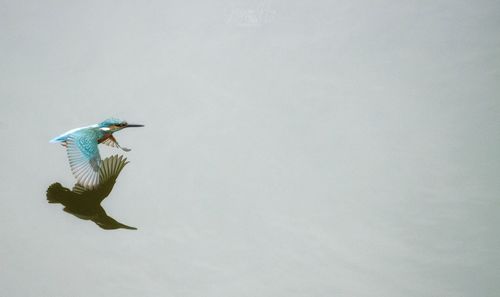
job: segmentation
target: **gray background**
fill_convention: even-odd
[[[307,296],[472,296],[491,297],[500,295],[499,216],[500,120],[500,3],[496,1],[346,1],[97,1],[0,1],[0,165],[0,296]],[[69,187],[74,183],[63,147],[47,142],[65,130],[102,121],[110,115],[145,124],[147,128],[122,131],[115,135],[122,145],[134,149],[126,154],[131,163],[125,167],[104,207],[112,217],[139,230],[105,231],[61,211],[61,205],[48,205],[44,197],[47,186],[56,180]],[[103,156],[122,152],[103,147]]]

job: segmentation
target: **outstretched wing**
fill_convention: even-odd
[[[110,180],[116,180],[116,179],[122,170],[125,166],[125,165],[129,163],[126,158],[120,155],[114,155],[105,159],[102,164],[100,170],[100,175],[102,182],[106,182]]]
[[[67,153],[71,169],[79,184],[87,188],[93,188],[98,185],[100,180],[99,173],[101,162],[101,160],[99,152],[97,139],[93,133],[90,130],[89,133],[76,133],[69,136],[67,140]]]
[[[109,137],[102,142],[100,143],[113,147],[118,147],[117,143],[114,141],[112,137]]]
[[[114,137],[113,135],[109,135],[105,140],[100,143],[113,147],[116,147],[121,149],[126,152],[129,152],[130,150],[130,149],[123,147],[122,148]]]
[[[99,187],[95,188],[98,189],[102,187],[106,187],[107,184],[114,183],[121,171],[125,166],[125,165],[129,163],[125,157],[117,155],[113,155],[103,160],[100,167],[100,180]],[[82,194],[90,190],[78,183],[77,182],[72,189],[73,193]]]

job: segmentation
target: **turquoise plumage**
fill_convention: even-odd
[[[127,122],[118,119],[110,118],[98,124],[74,129],[54,138],[49,142],[60,143],[66,147],[71,170],[79,184],[87,188],[91,189],[99,185],[100,180],[99,171],[102,163],[98,147],[98,144],[102,143],[108,145],[119,148],[125,151],[131,151],[128,149],[120,146],[112,134],[124,128],[133,127],[143,127],[143,125],[128,124]]]

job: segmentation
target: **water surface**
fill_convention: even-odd
[[[0,168],[0,296],[215,296],[298,296],[454,296],[499,296],[499,170],[500,166],[499,35],[500,6],[493,1],[383,1],[263,1],[175,2],[92,1],[78,2],[2,1],[0,12],[0,135],[1,141]],[[75,183],[63,147],[47,142],[64,131],[102,121],[111,116],[146,125],[143,129],[118,131],[116,137],[131,153],[101,146],[102,158],[120,154],[130,162],[123,168],[107,198],[89,208],[95,213],[64,212],[61,203],[47,203],[46,190],[55,182],[71,191]],[[103,212],[111,219],[138,230],[100,228],[90,217]]]

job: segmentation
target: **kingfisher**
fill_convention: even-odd
[[[46,193],[47,199],[49,203],[59,203],[64,205],[64,211],[84,220],[91,220],[103,229],[109,230],[112,229],[127,229],[136,230],[137,228],[125,225],[117,221],[108,215],[101,204],[103,200],[109,196],[121,171],[129,162],[123,156],[116,155],[103,159],[100,169],[100,184],[92,189],[88,189],[76,182],[72,190],[64,187],[57,182],[49,186]]]
[[[110,118],[100,123],[70,130],[61,135],[54,138],[49,142],[54,143],[60,143],[66,148],[71,170],[76,179],[79,184],[88,189],[92,189],[99,185],[100,179],[99,173],[102,161],[99,153],[98,144],[103,144],[121,149],[127,152],[131,150],[121,146],[114,137],[113,133],[129,127],[144,127],[144,125],[134,124],[129,124],[125,121],[114,118]]]

